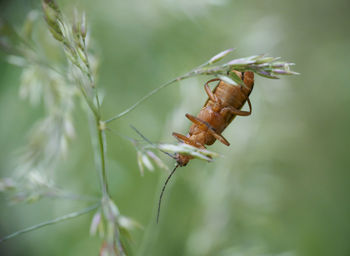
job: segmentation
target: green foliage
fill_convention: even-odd
[[[349,250],[347,239],[349,235],[348,214],[347,133],[350,123],[346,113],[349,100],[346,65],[349,37],[344,33],[347,21],[345,1],[276,2],[270,4],[259,1],[246,2],[202,1],[153,1],[146,5],[141,1],[103,1],[98,4],[89,0],[77,8],[86,8],[88,27],[80,10],[74,15],[71,1],[59,1],[60,16],[47,0],[52,25],[54,16],[63,22],[49,31],[49,22],[45,23],[42,11],[30,12],[27,2],[16,0],[7,3],[0,11],[10,22],[2,22],[0,43],[5,50],[0,59],[1,89],[0,113],[1,119],[0,134],[3,151],[0,157],[1,178],[0,188],[10,199],[36,203],[9,205],[1,201],[1,237],[34,223],[64,215],[74,210],[85,209],[92,216],[83,216],[1,243],[0,254],[23,255],[97,255],[99,250],[117,253],[108,243],[115,238],[107,234],[117,227],[121,238],[115,245],[137,255],[318,255],[347,255]],[[158,155],[160,145],[173,143],[170,132],[189,129],[184,113],[196,114],[206,99],[202,86],[207,78],[216,76],[238,85],[242,82],[232,73],[224,73],[230,65],[247,65],[270,78],[290,72],[288,65],[261,55],[236,60],[232,58],[268,51],[273,57],[282,55],[296,63],[301,76],[277,81],[257,77],[252,97],[253,111],[251,118],[237,118],[224,133],[232,145],[228,148],[216,144],[208,149],[224,156],[209,162],[196,160],[177,172],[164,198],[160,223],[155,227],[156,208],[160,190],[168,172],[158,172],[160,160],[167,166],[173,166],[166,156]],[[200,67],[202,77],[187,80],[161,91],[150,100],[138,104],[136,100],[160,82],[188,71],[209,58],[209,65]],[[102,187],[98,188],[98,179],[101,174],[100,141],[108,142],[105,164],[109,198],[92,210],[86,207],[101,201]],[[143,168],[150,162],[156,171],[139,176],[136,150],[140,154]],[[153,145],[137,139],[129,124],[135,125],[152,141]],[[226,51],[210,59],[214,53],[233,45],[237,47],[236,52]],[[90,119],[92,136],[90,140],[86,114]],[[251,62],[257,57],[265,59],[268,63]],[[137,220],[145,229],[138,228],[129,218]],[[139,107],[133,112],[128,111],[135,101]],[[94,167],[92,151],[97,152],[97,161]],[[96,237],[88,237],[89,224]],[[108,117],[124,117],[107,123]],[[97,94],[101,105],[100,111],[90,109],[98,107]],[[85,36],[87,55],[81,41]],[[18,92],[26,101],[16,100]],[[95,114],[100,115],[101,122],[97,124]],[[52,30],[59,34],[57,41]],[[5,60],[17,66],[8,65]],[[10,152],[17,152],[14,158]],[[235,54],[231,59],[228,53]]]

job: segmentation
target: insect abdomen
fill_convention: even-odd
[[[243,106],[247,100],[253,88],[254,84],[254,72],[248,71],[242,74],[239,72],[236,74],[239,75],[245,83],[246,87],[233,86],[221,81],[218,85],[214,90],[214,93],[222,103],[222,107],[231,106],[235,108],[240,110]],[[226,125],[224,129],[229,125],[236,115],[228,113],[223,117],[226,121]]]

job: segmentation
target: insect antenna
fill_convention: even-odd
[[[162,189],[158,203],[157,217],[156,221],[158,225],[158,223],[160,214],[161,204],[162,198],[166,187],[170,179],[175,172],[176,170],[179,166],[179,164],[177,164],[168,177],[165,182],[162,188]]]
[[[153,143],[147,138],[139,131],[132,125],[129,126],[143,139],[150,144],[154,146],[156,145]],[[176,160],[178,159],[175,157],[176,156],[169,153],[158,148],[161,152],[167,155]]]
[[[170,179],[175,172],[176,170],[179,166],[179,164],[178,163],[167,178],[162,188],[162,189],[159,200],[158,204],[157,217],[156,221],[158,224],[160,213],[161,203],[164,192],[167,185]],[[154,145],[154,143],[153,143],[147,138],[139,131],[133,126],[131,125],[129,126],[143,139],[147,142],[152,145]],[[173,155],[167,152],[160,149],[159,150],[163,153],[164,153],[174,159],[177,160],[177,158]]]

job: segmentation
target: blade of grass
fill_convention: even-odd
[[[100,206],[100,202],[96,204],[86,208],[79,211],[73,212],[62,216],[52,220],[45,221],[41,223],[22,229],[4,237],[0,239],[0,243],[5,241],[23,234],[32,231],[39,229],[43,227],[61,222],[67,220],[75,218],[88,213],[96,209]]]

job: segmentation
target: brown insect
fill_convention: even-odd
[[[181,142],[201,149],[205,149],[205,145],[212,145],[217,140],[229,147],[230,143],[221,135],[224,130],[236,116],[249,116],[252,111],[251,103],[249,97],[254,85],[254,73],[250,71],[244,72],[233,71],[239,76],[246,86],[233,86],[217,78],[208,81],[204,86],[204,88],[209,98],[204,105],[197,116],[197,117],[187,113],[186,116],[193,124],[190,128],[189,133],[185,136],[175,132],[172,134]],[[175,157],[177,164],[167,179],[164,185],[159,199],[157,221],[158,223],[161,201],[166,186],[171,177],[179,166],[186,166],[192,158],[191,156],[182,154],[176,154]],[[209,83],[219,81],[214,90],[212,92],[209,86]],[[242,111],[241,109],[247,100],[249,107],[249,111]]]

